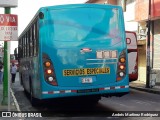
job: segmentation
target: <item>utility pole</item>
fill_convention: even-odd
[[[18,33],[16,36],[17,30],[16,31],[12,30],[13,34],[14,32],[13,36],[12,34],[7,34],[7,31],[11,32],[10,31],[10,29],[7,29],[8,27],[17,26],[17,20],[14,18],[18,17],[16,15],[12,15],[10,14],[11,12],[11,7],[17,7],[18,3],[18,0],[0,0],[0,7],[4,7],[5,14],[1,14],[1,17],[4,19],[1,21],[1,25],[0,27],[1,27],[5,28],[0,31],[1,33],[0,40],[3,40],[4,42],[4,56],[3,60],[4,66],[3,85],[3,96],[2,103],[0,104],[4,105],[8,105],[8,111],[10,111],[10,71],[9,73],[10,69],[10,41],[14,39],[17,39]],[[12,20],[13,18],[14,20],[14,21]]]
[[[3,58],[4,66],[4,70],[3,85],[3,98],[2,103],[3,105],[7,105],[8,103],[8,77],[9,79],[8,72],[8,55],[7,57],[8,51],[8,42],[6,41],[4,41],[4,60]],[[10,7],[5,7],[5,14],[10,14]]]
[[[3,96],[2,105],[8,105],[8,111],[10,111],[10,91],[9,88],[10,90],[10,85],[9,80],[10,82],[9,77],[9,54],[7,54],[11,52],[9,52],[10,50],[8,48],[9,43],[7,42],[9,41],[4,41],[4,60],[3,58],[4,66],[4,73],[3,77],[4,75],[3,80]],[[5,7],[5,14],[10,14],[10,7]]]
[[[146,57],[147,63],[146,77],[146,88],[150,88],[150,69],[151,71],[150,64],[150,32],[151,18],[151,0],[149,0],[149,4],[148,17],[147,28],[148,26],[147,39],[147,57],[146,55],[147,59]]]

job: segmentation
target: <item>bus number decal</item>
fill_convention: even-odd
[[[106,67],[108,68],[90,68],[76,69],[67,69],[63,70],[63,76],[77,76],[90,75],[105,74],[110,74],[110,68]]]

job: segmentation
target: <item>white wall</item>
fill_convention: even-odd
[[[138,23],[137,22],[133,22],[135,18],[135,1],[131,0],[128,0],[126,8],[126,12],[124,12],[125,25],[125,29],[128,31],[137,31],[138,27]]]
[[[134,22],[135,16],[135,1],[137,0],[127,0],[126,7],[126,11],[124,13],[125,27],[126,30],[129,31],[137,31],[138,27],[138,23],[136,22]],[[118,5],[122,6],[122,1],[120,0],[116,1],[118,2]]]

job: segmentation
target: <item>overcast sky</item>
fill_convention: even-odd
[[[22,34],[21,33],[28,24],[32,18],[38,10],[40,7],[44,6],[48,6],[64,4],[69,4],[84,3],[89,0],[18,0],[18,7],[16,8],[12,8],[11,10],[11,14],[17,14],[18,16],[18,35]],[[18,43],[16,42],[11,42],[11,51],[12,55],[13,53],[14,48],[18,46]],[[3,14],[4,12],[4,8],[0,8],[0,14]]]

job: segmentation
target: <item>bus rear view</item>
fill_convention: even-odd
[[[94,95],[111,94],[117,95],[129,92],[128,91],[128,69],[125,34],[124,28],[122,11],[120,7],[101,5],[72,5],[68,6],[60,6],[56,8],[52,7],[42,9],[42,13],[44,14],[44,18],[40,20],[41,27],[40,30],[40,40],[42,43],[42,47],[43,63],[47,61],[44,58],[50,59],[51,64],[53,65],[51,69],[53,69],[53,75],[48,77],[44,74],[42,83],[45,82],[48,84],[43,84],[42,91],[44,98],[56,97],[73,96]],[[48,93],[53,90],[53,95]],[[48,69],[44,67],[41,69],[45,70]],[[50,80],[52,76],[53,80]],[[54,94],[55,91],[58,94]]]
[[[38,58],[39,64],[39,69],[37,74],[40,83],[38,83],[34,86],[33,90],[40,89],[40,92],[33,93],[33,97],[40,99],[74,97],[78,96],[83,98],[87,97],[91,103],[92,101],[97,102],[102,95],[109,96],[121,96],[127,94],[129,91],[128,65],[127,48],[126,43],[123,14],[122,8],[118,6],[105,5],[91,4],[75,4],[73,5],[66,5],[47,7],[42,8],[38,11],[39,13],[38,24],[39,34],[39,46],[38,50],[39,54]]]

